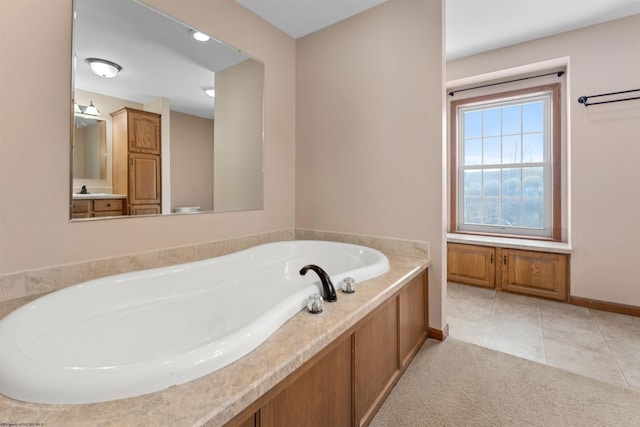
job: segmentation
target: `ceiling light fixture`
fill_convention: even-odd
[[[204,89],[204,91],[207,95],[213,98],[215,97],[215,92],[214,88],[208,88]]]
[[[96,58],[87,58],[86,61],[89,65],[92,71],[97,75],[106,78],[113,78],[122,70],[121,66],[113,62],[107,60]]]
[[[209,36],[203,33],[193,30],[191,30],[193,38],[198,41],[205,42],[209,40],[210,38]]]

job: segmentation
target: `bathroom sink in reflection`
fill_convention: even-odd
[[[110,198],[108,199],[115,198],[124,198],[127,196],[118,194],[100,193],[92,193],[82,194],[74,193],[73,195],[73,199],[93,199],[104,198],[102,199]]]

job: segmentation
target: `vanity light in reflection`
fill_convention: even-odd
[[[94,116],[99,116],[100,114],[99,110],[97,108],[94,104],[92,100],[91,100],[88,106],[83,106],[76,103],[74,103],[74,113],[84,114]]]

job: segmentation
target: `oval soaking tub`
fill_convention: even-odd
[[[247,354],[263,342],[290,318],[306,306],[308,296],[323,291],[317,274],[300,275],[298,270],[309,263],[325,268],[338,290],[344,277],[351,276],[358,282],[373,278],[388,271],[389,263],[385,255],[371,248],[343,243],[315,241],[292,241],[266,244],[220,257],[184,264],[111,276],[78,284],[42,297],[18,309],[0,321],[0,393],[12,398],[35,403],[72,404],[100,402],[142,395],[190,381],[220,369]],[[337,304],[346,296],[340,291]]]

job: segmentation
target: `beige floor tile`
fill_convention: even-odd
[[[640,341],[630,340],[628,339],[605,335],[604,338],[610,349],[629,386],[632,388],[640,390]]]
[[[592,331],[599,333],[597,326],[589,309],[555,301],[541,300],[539,302],[542,325],[544,329],[561,329],[559,330],[574,329]]]
[[[540,318],[540,309],[537,299],[530,297],[501,292],[497,292],[492,308],[492,313],[510,314],[517,315],[518,317],[530,319],[532,320]]]
[[[478,305],[463,299],[461,300],[449,300],[447,311],[448,315],[462,320],[478,322],[485,326],[491,312],[491,308],[490,305]]]
[[[547,364],[572,372],[609,383],[624,387],[628,386],[611,353],[607,350],[593,351],[564,343],[560,343],[552,340],[545,340],[545,346],[544,351]]]
[[[518,334],[542,337],[542,331],[540,318],[525,313],[511,312],[498,312],[492,310],[488,320],[486,334],[497,333],[510,333],[512,332]]]
[[[640,317],[636,317],[597,310],[590,309],[591,312],[600,330],[603,335],[613,336],[631,339],[638,341],[640,341]]]
[[[465,288],[455,289],[453,294],[449,300],[459,303],[469,304],[486,309],[490,309],[493,303],[495,295],[495,291],[480,288],[476,290],[470,291]]]
[[[462,319],[452,316],[448,316],[449,333],[451,337],[454,337],[459,340],[472,343],[478,345],[482,345],[482,339],[484,332],[486,322],[469,321],[469,320]]]
[[[541,335],[529,335],[523,334],[516,330],[489,331],[488,326],[482,341],[482,346],[514,355],[531,360],[543,363],[545,362],[545,357],[543,341]]]
[[[564,303],[507,293],[471,286],[450,283],[448,306],[447,310],[450,334],[454,338],[470,342],[510,354],[547,364],[616,385],[640,390],[640,318],[593,310]]]
[[[569,324],[557,323],[553,323],[551,327],[547,327],[548,322],[543,319],[543,327],[542,329],[544,342],[551,341],[587,351],[602,352],[608,352],[609,350],[606,342],[595,326],[592,330],[582,329],[578,329]]]
[[[488,320],[483,339],[482,344],[487,347],[505,352],[535,361],[544,362],[544,348],[541,330],[540,319],[527,313],[521,313],[517,311],[509,311],[497,312],[493,309]]]
[[[447,285],[447,298],[451,298],[454,294],[457,288],[458,288],[463,285],[461,285],[454,283],[448,282]]]

